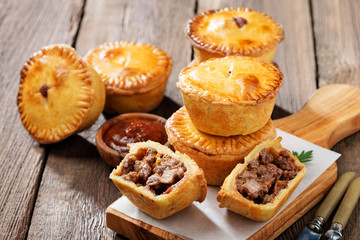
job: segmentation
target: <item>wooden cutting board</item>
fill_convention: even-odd
[[[329,149],[340,140],[360,130],[360,89],[347,85],[335,84],[323,87],[316,91],[311,98],[300,111],[290,116],[280,119],[274,121],[276,127],[282,130],[323,147]],[[323,198],[329,189],[337,179],[337,166],[335,162],[301,194],[281,212],[266,225],[248,239],[272,239],[279,235],[287,228],[302,216]],[[150,225],[121,213],[108,206],[106,213],[106,223],[109,228],[122,235],[130,239],[181,239],[181,238],[163,230]]]

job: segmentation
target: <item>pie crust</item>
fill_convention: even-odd
[[[221,136],[246,135],[255,132],[264,126],[269,119],[272,113],[278,91],[282,83],[283,75],[276,67],[263,61],[247,57],[231,56],[226,57],[210,59],[197,65],[188,67],[181,71],[177,85],[180,90],[181,90],[184,104],[195,127],[200,130],[207,133]]]
[[[247,56],[261,59],[269,63],[271,63],[279,43],[284,40],[284,32],[281,26],[269,16],[264,13],[246,8],[224,8],[226,9],[212,10],[201,13],[190,20],[185,31],[193,43],[196,57],[201,62],[214,57],[223,57],[229,55],[236,55]],[[242,25],[238,25],[237,19],[243,20]]]
[[[223,208],[224,207],[253,220],[258,221],[266,221],[272,218],[276,214],[291,195],[298,185],[306,173],[306,166],[298,160],[291,152],[283,148],[280,143],[281,138],[277,138],[279,139],[265,141],[254,148],[245,158],[245,164],[238,164],[231,173],[225,180],[217,196],[217,200],[219,203],[219,207]],[[246,167],[249,162],[259,156],[260,151],[265,148],[272,148],[278,153],[285,150],[294,161],[295,165],[299,167],[300,169],[295,178],[289,181],[287,187],[279,191],[272,201],[265,204],[257,204],[253,201],[246,198],[237,190],[236,183],[236,178]]]
[[[108,43],[101,45],[87,53],[85,59],[100,75],[102,80],[105,84],[106,88],[106,103],[104,111],[114,114],[116,113],[137,112],[146,112],[152,110],[161,102],[169,75],[171,71],[172,61],[168,54],[153,45],[125,41],[119,42]]]
[[[59,44],[45,47],[35,53],[25,64],[21,72],[20,83],[17,100],[18,110],[23,124],[33,138],[40,143],[52,143],[57,142],[67,137],[76,132],[82,131],[93,124],[101,113],[104,107],[105,101],[105,87],[99,76],[75,51],[71,46]]]
[[[243,162],[246,155],[257,145],[263,141],[276,138],[276,132],[271,120],[268,121],[264,127],[254,133],[243,136],[238,136],[224,137],[207,134],[196,129],[192,123],[185,107],[182,107],[169,118],[166,123],[166,129],[168,137],[168,140],[176,150],[185,154],[192,158],[204,172],[208,184],[220,186],[236,165]]]
[[[110,177],[119,190],[136,206],[142,211],[157,219],[165,218],[178,212],[192,204],[193,201],[204,202],[207,192],[207,184],[203,172],[192,159],[185,155],[178,152],[174,152],[167,147],[156,142],[150,141],[145,142],[127,144],[130,149],[129,154],[135,154],[143,149],[154,148],[158,153],[167,154],[184,164],[187,170],[186,170],[182,179],[170,187],[171,188],[170,192],[167,192],[160,195],[156,195],[145,187],[136,185],[133,181],[125,180],[121,175],[124,168],[124,159],[117,168],[112,171]]]

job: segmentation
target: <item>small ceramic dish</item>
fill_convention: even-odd
[[[102,125],[97,132],[96,137],[96,145],[99,153],[103,160],[109,165],[113,167],[117,167],[121,161],[128,152],[127,143],[140,142],[150,140],[159,142],[164,145],[171,146],[167,139],[165,128],[166,119],[160,116],[146,113],[128,113],[120,115],[109,120]],[[120,136],[121,134],[116,127],[123,127],[122,133],[126,133],[128,136]],[[116,134],[118,135],[109,140],[109,136],[113,135]],[[116,143],[121,143],[122,145],[116,146]],[[158,139],[154,139],[154,137],[158,137]]]

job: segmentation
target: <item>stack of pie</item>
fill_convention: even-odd
[[[168,119],[165,126],[169,141],[175,149],[175,153],[158,143],[150,142],[130,144],[130,152],[112,173],[110,177],[125,196],[145,213],[160,219],[167,217],[187,207],[194,201],[202,202],[205,198],[207,189],[206,184],[218,186],[223,185],[217,196],[219,207],[224,207],[256,221],[265,221],[273,217],[291,195],[305,174],[306,168],[291,152],[281,146],[281,138],[274,140],[276,132],[270,117],[274,107],[277,94],[282,84],[283,74],[272,63],[278,44],[284,37],[282,28],[266,14],[243,8],[210,11],[196,16],[188,25],[187,32],[194,45],[196,59],[191,65],[181,71],[177,85],[182,93],[184,105]],[[111,47],[106,53],[102,50],[93,50],[86,58],[103,77],[108,94],[123,94],[124,87],[113,83],[122,82],[113,77],[120,75],[111,66],[102,64],[101,58],[119,56],[123,49]],[[113,101],[112,105],[117,106],[117,101]],[[115,64],[119,62],[116,57]]]
[[[270,118],[278,91],[282,83],[283,75],[276,67],[261,60],[247,57],[233,56],[229,56],[221,58],[214,58],[186,68],[181,71],[177,85],[181,91],[185,107],[181,108],[168,119],[166,126],[169,141],[175,149],[190,156],[203,169],[208,185],[220,185],[238,163],[242,163],[246,155],[257,145],[266,140],[275,138],[276,132]]]

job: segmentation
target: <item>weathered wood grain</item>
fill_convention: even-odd
[[[315,50],[317,59],[319,83],[320,86],[336,83],[345,83],[360,87],[359,75],[360,71],[360,2],[348,0],[344,1],[336,0],[326,1],[328,0],[311,1],[313,14],[315,45]],[[333,150],[341,153],[342,155],[338,162],[339,170],[339,174],[349,171],[355,171],[359,176],[360,170],[360,132],[352,135],[334,146]],[[357,239],[360,234],[360,203],[355,208],[353,213],[343,233],[345,239]],[[330,222],[328,222],[324,228],[330,228]],[[360,125],[359,120],[355,123]]]
[[[312,7],[314,22],[314,30],[316,49],[316,53],[318,64],[319,85],[322,86],[333,83],[345,83],[360,87],[360,82],[359,78],[360,72],[360,14],[360,2],[348,0],[343,1],[337,0],[321,0],[319,1],[312,1]]]
[[[0,239],[24,239],[27,233],[35,199],[44,164],[45,152],[45,147],[34,142],[23,127],[17,112],[16,100],[20,77],[19,73],[25,61],[36,51],[45,45],[59,42],[71,44],[75,35],[81,11],[82,1],[78,0],[74,1],[27,1],[9,0],[0,2],[0,80],[2,84],[0,91],[0,131],[1,135],[0,144]]]
[[[51,146],[42,179],[29,231],[29,238],[54,239],[60,238],[69,239],[84,239],[117,238],[114,232],[107,228],[105,222],[105,211],[107,206],[121,195],[115,186],[109,179],[109,175],[112,169],[106,165],[97,152],[95,144],[95,133],[108,116],[101,116],[91,128],[76,136],[71,137],[63,142]],[[79,54],[84,55],[93,48],[105,42],[125,40],[144,42],[153,44],[168,52],[173,58],[173,71],[168,83],[165,99],[159,108],[154,110],[158,114],[167,117],[182,103],[180,92],[175,85],[179,71],[191,60],[191,50],[190,43],[184,39],[184,30],[186,21],[193,15],[194,1],[147,1],[143,0],[133,1],[103,1],[87,0],[84,15],[75,47]]]
[[[105,120],[103,115],[92,128],[61,143],[46,147],[38,144],[31,139],[23,128],[17,113],[16,100],[20,69],[31,54],[47,44],[62,43],[74,44],[81,55],[103,42],[122,40],[140,41],[154,44],[166,51],[173,57],[174,65],[165,94],[166,96],[160,107],[154,110],[156,114],[168,117],[182,103],[180,93],[175,85],[180,70],[190,61],[191,55],[190,43],[185,37],[184,30],[187,20],[192,17],[197,4],[197,12],[213,8],[244,6],[266,12],[284,26],[286,38],[280,46],[275,60],[285,75],[284,83],[277,100],[277,106],[273,116],[277,117],[298,111],[316,89],[315,72],[315,58],[317,63],[319,85],[324,86],[333,83],[344,83],[360,86],[359,76],[360,20],[360,1],[322,0],[318,1],[254,0],[249,1],[221,0],[210,1],[204,0],[179,1],[143,0],[130,1],[122,0],[98,1],[92,0],[30,1],[6,0],[0,2],[0,80],[2,84],[0,99],[0,149],[0,239],[44,238],[48,239],[65,238],[122,238],[105,227],[104,213],[106,206],[120,195],[108,179],[108,175],[111,169],[104,164],[97,154],[94,144],[95,131]],[[334,150],[343,154],[338,163],[339,174],[351,170],[359,174],[360,133],[356,133],[335,145]],[[316,206],[277,238],[280,239],[293,239],[297,237],[307,221],[311,220],[317,208]],[[356,239],[359,235],[360,207],[358,203],[344,233],[346,239]],[[80,30],[78,29],[83,7],[86,1],[86,5]],[[315,49],[313,48],[312,23],[314,27]],[[34,201],[37,205],[33,213]]]
[[[106,221],[108,227],[116,232],[120,233],[126,237],[130,239],[148,239],[159,240],[168,239],[177,240],[181,240],[182,238],[158,228],[147,224],[139,220],[130,217],[117,211],[110,207],[106,208]]]
[[[52,145],[50,149],[50,153],[44,171],[28,235],[30,239],[90,239],[111,238],[116,234],[105,227],[105,223],[104,208],[121,195],[114,187],[108,176],[112,169],[104,163],[98,155],[96,147],[81,136],[75,135],[60,143]]]
[[[218,0],[212,1],[198,0],[198,13],[211,9],[216,9],[228,7],[246,7],[266,13],[283,26],[285,34],[285,40],[279,46],[274,61],[278,64],[280,69],[284,74],[284,79],[283,84],[279,92],[276,104],[278,108],[289,113],[293,113],[299,110],[306,102],[316,89],[315,72],[316,73],[310,11],[309,5],[307,1],[298,0],[294,1],[280,0],[271,1],[261,0],[252,0],[248,1],[236,0]]]

